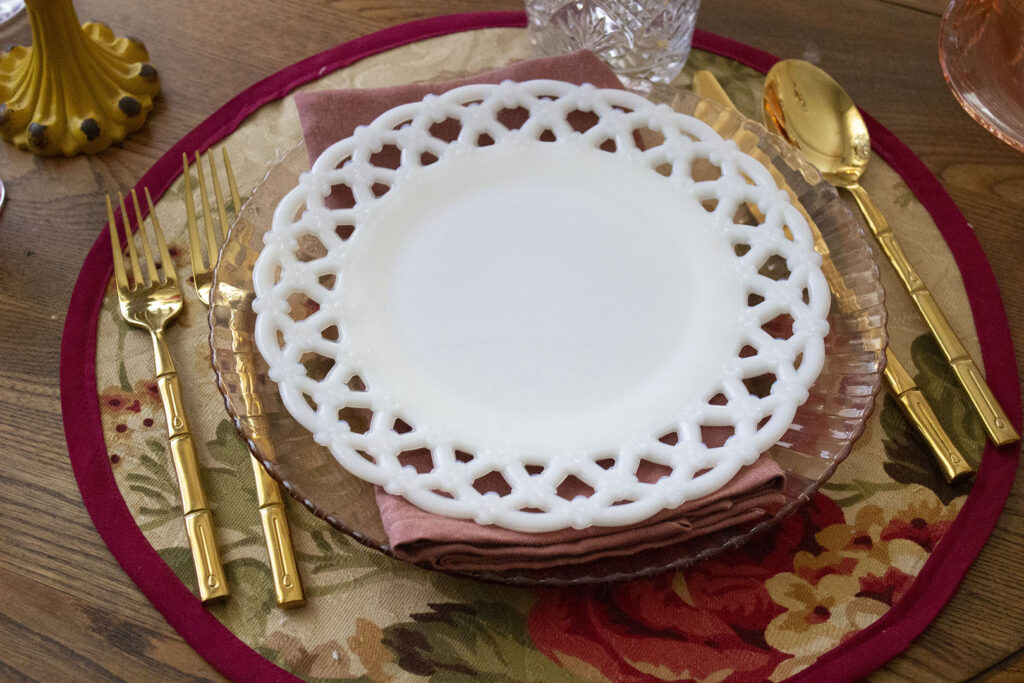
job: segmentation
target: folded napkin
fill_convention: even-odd
[[[582,530],[568,529],[538,534],[511,531],[500,527],[479,525],[472,521],[442,517],[422,510],[400,497],[390,495],[378,488],[377,501],[385,528],[396,557],[453,571],[496,571],[516,569],[538,569],[584,563],[605,558],[634,554],[679,543],[732,526],[760,520],[784,503],[781,489],[785,479],[779,465],[764,455],[752,465],[745,468],[724,487],[710,495],[660,513],[640,523],[624,527],[592,527]],[[656,481],[661,472],[646,477],[640,471],[639,479],[649,482]]]
[[[384,528],[396,557],[453,571],[496,571],[514,569],[541,569],[581,563],[672,545],[731,526],[756,522],[783,505],[784,472],[773,460],[763,455],[758,461],[740,471],[725,487],[706,497],[660,513],[642,523],[626,527],[593,527],[583,530],[569,529],[539,534],[524,533],[428,513],[378,487],[376,497]],[[586,51],[569,55],[526,61],[456,81],[404,85],[378,89],[322,91],[298,94],[296,101],[311,162],[333,143],[351,135],[358,125],[367,124],[390,108],[469,83],[496,83],[506,80],[554,79],[580,84],[588,82],[602,88],[621,88],[618,78],[596,57]],[[662,473],[638,471],[639,479],[654,482]],[[335,205],[345,204],[345,197],[331,197]]]

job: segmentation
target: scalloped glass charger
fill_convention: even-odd
[[[313,512],[369,547],[391,554],[370,481],[433,512],[529,531],[628,524],[714,491],[765,450],[786,471],[785,504],[766,519],[660,549],[553,569],[473,572],[475,578],[518,584],[588,583],[645,576],[686,566],[759,534],[807,500],[847,454],[862,431],[879,387],[886,339],[883,295],[869,246],[834,190],[794,151],[753,122],[693,96],[676,102],[683,117],[639,98],[552,82],[482,87],[399,108],[324,152],[310,174],[303,144],[274,167],[243,209],[221,253],[211,305],[211,343],[217,380],[236,425],[272,475]],[[822,325],[830,299],[803,215],[817,223],[845,287]],[[632,476],[643,461],[666,468],[670,475],[646,484]],[[559,497],[559,484],[570,475],[589,484],[588,496]],[[504,477],[498,492],[478,483],[497,470]],[[490,97],[505,103],[482,115]]]

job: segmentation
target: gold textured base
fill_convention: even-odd
[[[142,126],[160,88],[156,70],[148,63],[148,54],[143,44],[135,39],[115,36],[109,27],[99,23],[87,23],[80,26],[71,0],[26,0],[33,38],[32,47],[16,47],[0,57],[0,137],[22,149],[44,156],[59,155],[70,156],[81,153],[94,154],[121,140]]]

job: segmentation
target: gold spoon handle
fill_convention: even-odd
[[[982,420],[989,437],[998,447],[1018,441],[1020,437],[990,390],[980,369],[971,357],[953,329],[934,298],[910,262],[886,220],[860,184],[844,185],[855,199],[868,225],[938,343],[947,360],[969,397],[972,404]]]

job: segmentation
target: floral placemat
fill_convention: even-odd
[[[821,674],[859,646],[874,653],[857,659],[874,667],[899,650],[874,646],[872,625],[900,619],[910,608],[937,611],[960,578],[947,576],[948,591],[923,607],[916,607],[929,558],[957,538],[987,536],[990,527],[953,526],[973,490],[970,483],[951,488],[941,480],[926,449],[890,397],[880,396],[867,430],[835,475],[805,507],[755,542],[679,573],[605,587],[536,590],[489,585],[424,570],[388,558],[347,538],[289,499],[288,514],[309,604],[287,612],[276,608],[246,449],[223,409],[209,363],[207,311],[189,292],[185,312],[168,332],[218,529],[218,541],[233,594],[228,602],[182,617],[154,575],[132,576],[167,617],[202,654],[229,676],[262,680],[291,674],[309,680],[407,680],[419,678],[533,681],[592,680],[779,681],[800,673]],[[96,344],[75,351],[94,354],[94,378],[105,453],[71,454],[90,511],[121,564],[124,539],[111,539],[113,521],[95,509],[93,478],[109,475],[94,461],[101,456],[136,530],[187,590],[195,592],[195,577],[184,533],[147,336],[122,322],[111,283],[91,301]],[[531,56],[524,30],[515,27],[522,15],[462,15],[475,18],[446,30],[437,22],[422,22],[396,47],[358,59],[299,88],[373,87],[429,79],[445,72],[485,69]],[[876,159],[863,181],[892,224],[900,226],[902,240],[975,359],[983,358],[968,296],[953,253],[924,205],[892,166]],[[985,447],[984,431],[890,268],[882,267],[893,348],[902,357],[966,458],[977,467]],[[221,116],[225,137],[242,193],[246,195],[301,134],[292,95],[266,103],[243,121]],[[733,59],[696,48],[679,83],[685,85],[694,68],[712,69],[742,111],[755,112],[764,75]],[[156,204],[179,274],[189,275],[183,181],[178,175]],[[696,45],[733,55],[741,46],[701,33]],[[209,645],[209,633],[226,633],[235,634],[218,649]],[[89,423],[87,416],[70,420],[69,445],[75,425]],[[70,361],[66,332],[62,374]],[[1002,506],[1006,493],[989,505]]]

